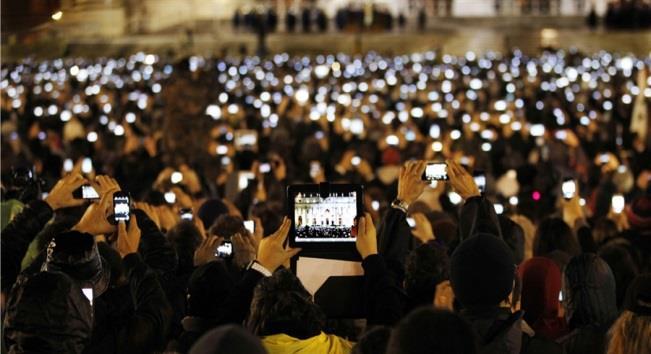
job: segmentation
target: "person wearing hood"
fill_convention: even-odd
[[[511,312],[516,267],[514,254],[502,238],[498,221],[491,203],[481,196],[472,176],[459,165],[453,162],[448,162],[448,173],[452,187],[466,200],[461,216],[462,233],[460,237],[461,241],[451,256],[450,269],[450,281],[456,299],[462,308],[460,312],[461,317],[468,321],[479,338],[480,353],[559,353],[563,350],[557,344],[539,337],[527,324],[523,318],[523,311]],[[469,203],[473,208],[466,208]]]
[[[550,340],[555,340],[563,335],[567,334],[567,326],[564,319],[559,315],[560,307],[559,295],[561,288],[561,272],[557,265],[550,259],[543,257],[533,257],[522,264],[518,270],[519,275],[522,280],[521,309],[524,310],[524,318],[534,331],[538,335]]]
[[[606,333],[618,314],[616,302],[616,288],[614,275],[606,262],[595,254],[586,253],[572,258],[564,270],[564,278],[562,292],[566,319],[571,332],[557,341],[563,345],[566,354],[581,353],[604,353],[606,348]]]

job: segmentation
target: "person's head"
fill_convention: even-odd
[[[93,325],[93,311],[90,302],[84,295],[77,281],[62,272],[49,272],[45,271],[38,273],[31,277],[19,279],[12,291],[8,299],[4,325],[4,335],[9,353],[40,353],[45,354],[82,353],[89,342]]]
[[[624,306],[624,311],[614,323],[611,328],[609,334],[610,339],[607,350],[607,354],[647,353],[651,347],[651,274],[647,273],[635,278],[627,290]]]
[[[576,328],[589,325],[608,326],[617,315],[616,298],[616,290],[615,279],[609,265],[602,259],[593,253],[585,253],[571,259],[565,268],[563,274],[563,304],[567,321],[571,328]]]
[[[223,214],[228,214],[228,208],[221,199],[207,199],[201,206],[197,212],[198,217],[200,218],[203,224],[206,229],[210,228],[218,217]]]
[[[200,232],[193,222],[188,220],[182,220],[167,232],[167,239],[176,252],[178,257],[180,269],[190,269],[193,265],[193,259],[195,251],[202,241],[202,237]]]
[[[631,228],[638,230],[651,230],[651,194],[649,191],[651,188],[647,187],[647,194],[638,198],[633,200],[629,208],[627,208],[626,214]],[[648,185],[651,186],[651,183]]]
[[[219,310],[223,302],[233,289],[235,283],[225,265],[223,261],[213,261],[198,267],[192,274],[188,282],[187,305],[187,315],[196,317],[207,318],[216,318],[219,314]]]
[[[293,337],[305,339],[319,334],[324,324],[325,317],[321,310],[312,300],[310,293],[304,288],[299,279],[294,276],[290,271],[283,269],[277,271],[270,277],[265,278],[256,286],[251,304],[250,313],[247,323],[248,328],[254,335],[264,336],[282,333],[287,334]]]
[[[629,250],[625,245],[614,242],[604,244],[598,251],[598,254],[609,266],[615,278],[616,286],[617,301],[618,309],[622,305],[628,286],[638,273],[638,267]]]
[[[391,328],[384,326],[377,326],[364,333],[359,339],[353,348],[352,354],[385,354],[387,349],[388,342],[391,335]]]
[[[459,316],[451,312],[427,308],[420,308],[412,312],[400,321],[391,334],[386,354],[473,354],[478,352],[477,340],[475,334],[468,323]]]
[[[520,264],[524,259],[524,246],[525,248],[524,232],[522,228],[516,223],[504,215],[499,215],[498,218],[503,239],[512,251],[514,255],[516,264]]]
[[[278,229],[282,223],[283,208],[282,203],[278,202],[266,201],[268,202],[261,202],[253,205],[250,212],[251,216],[259,218],[263,228],[267,234],[268,234]]]
[[[561,272],[555,262],[550,259],[542,257],[533,257],[522,264],[518,270],[522,280],[521,301],[521,308],[525,311],[524,318],[529,324],[535,326],[538,322],[546,319],[557,318],[559,310],[559,295],[561,288]]]
[[[571,228],[560,218],[549,217],[551,218],[544,219],[539,225],[534,240],[533,256],[544,256],[554,251],[559,250],[573,256],[580,254],[580,248],[577,240]]]
[[[69,231],[58,234],[52,238],[47,247],[45,262],[41,265],[41,270],[57,272],[63,272],[79,283],[81,287],[93,288],[94,296],[98,297],[108,289],[111,277],[110,266],[103,257],[101,257],[93,236],[87,233],[83,233],[76,231]]]
[[[432,305],[436,290],[436,286],[443,281],[449,279],[450,265],[450,261],[445,248],[433,242],[429,242],[419,246],[409,253],[406,259],[405,266],[405,278],[404,283],[405,289],[409,297],[418,305]]]
[[[532,257],[533,257],[533,243],[536,229],[534,224],[527,217],[523,215],[512,215],[511,219],[521,227],[523,231],[524,241],[524,261]]]
[[[266,354],[267,352],[264,348],[259,338],[258,338],[239,326],[231,325],[226,325],[212,330],[203,335],[193,346],[190,350],[188,354]]]
[[[208,231],[210,235],[218,236],[228,240],[234,235],[238,233],[244,235],[248,234],[248,232],[244,226],[243,220],[240,216],[229,215],[225,214],[218,217]]]
[[[601,218],[596,221],[592,230],[593,239],[598,246],[606,242],[610,239],[616,237],[618,233],[617,225],[613,220],[606,218]]]
[[[450,280],[455,296],[464,307],[470,309],[481,309],[497,307],[508,298],[513,288],[516,267],[513,254],[504,241],[496,236],[487,234],[479,234],[461,242],[452,255],[450,267]]]

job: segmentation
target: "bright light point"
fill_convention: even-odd
[[[443,147],[442,143],[438,141],[432,143],[432,150],[436,152],[438,152],[442,151]]]
[[[123,126],[121,125],[116,125],[113,131],[113,132],[116,136],[120,136],[124,135],[125,131]]]
[[[424,113],[422,108],[418,107],[413,107],[410,112],[412,117],[416,118],[420,118],[424,116],[423,115]]]
[[[434,139],[438,139],[440,136],[440,126],[436,124],[433,124],[430,128],[429,133],[430,137],[431,137]]]
[[[494,203],[494,207],[496,214],[500,215],[503,214],[504,210],[504,208],[502,204],[500,204],[496,203],[495,205]]]
[[[541,198],[541,193],[538,191],[536,190],[532,192],[532,199],[535,201],[539,201]]]
[[[457,205],[462,202],[462,197],[458,194],[455,192],[449,192],[448,195],[448,197],[451,203],[455,205]]]
[[[136,120],[136,115],[134,113],[130,112],[128,112],[125,116],[125,121],[130,124],[135,122]]]
[[[519,201],[518,197],[517,196],[513,196],[509,198],[509,204],[514,206],[518,205]]]
[[[222,114],[221,109],[219,106],[211,104],[207,106],[205,113],[210,116],[215,120],[216,120],[220,119]]]
[[[62,11],[58,11],[51,15],[51,17],[52,19],[56,21],[62,20],[61,19],[63,15],[63,13]]]
[[[379,201],[374,200],[371,202],[371,206],[374,211],[378,211],[380,209],[380,205]]]
[[[228,153],[228,146],[224,145],[218,145],[216,149],[216,153],[220,155],[224,155]]]
[[[456,140],[460,138],[461,137],[461,133],[460,131],[455,129],[450,132],[450,137],[452,140]]]
[[[97,141],[98,137],[98,134],[96,132],[92,131],[87,134],[87,141],[92,143]]]
[[[478,90],[482,88],[482,81],[479,79],[475,78],[471,80],[469,84],[470,88],[471,88],[474,90]]]
[[[492,147],[490,143],[486,142],[484,142],[481,146],[482,151],[487,152],[491,151]]]
[[[300,105],[303,105],[308,101],[309,97],[309,93],[306,87],[302,87],[297,90],[295,94],[295,98]]]
[[[177,184],[181,182],[183,179],[183,174],[180,172],[176,171],[171,174],[170,180],[173,184]]]
[[[399,145],[399,138],[395,135],[390,135],[386,137],[385,141],[388,145],[395,146]]]
[[[227,109],[228,113],[233,115],[238,113],[239,112],[239,108],[237,104],[230,104]],[[217,119],[219,118],[214,118],[213,116],[213,119]]]
[[[174,204],[176,201],[176,197],[175,193],[170,191],[165,193],[164,196],[165,201],[170,204]]]
[[[579,205],[581,206],[585,206],[586,204],[586,200],[584,198],[580,198],[579,201]]]

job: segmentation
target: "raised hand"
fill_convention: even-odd
[[[137,252],[139,245],[141,237],[141,231],[138,226],[137,222],[136,215],[131,215],[131,219],[128,226],[125,222],[119,222],[117,228],[117,240],[115,246],[116,249],[122,258],[129,254]]]
[[[432,226],[428,219],[424,214],[420,213],[416,213],[412,215],[412,217],[417,225],[411,230],[412,235],[417,238],[420,242],[425,243],[431,240],[435,240],[435,237]]]
[[[113,202],[113,193],[104,193],[98,203],[93,203],[88,207],[78,223],[72,229],[89,233],[96,236],[99,235],[114,233],[116,227],[108,222],[108,216],[112,214]]]
[[[301,248],[285,248],[283,245],[287,237],[292,222],[286,217],[285,217],[280,227],[276,232],[260,241],[257,257],[257,262],[267,269],[272,272],[301,251]]]
[[[413,203],[422,193],[424,189],[428,184],[428,182],[422,180],[422,175],[427,165],[426,161],[409,161],[401,168],[398,183],[398,189],[397,198],[408,205]]]
[[[373,255],[378,253],[377,248],[377,236],[376,231],[371,215],[368,213],[364,213],[364,216],[358,218],[357,223],[358,224],[357,228],[356,247],[363,260],[364,258],[365,260],[368,256]]]
[[[450,186],[465,200],[472,197],[482,195],[474,181],[473,177],[458,163],[452,160],[447,160],[447,170]]]
[[[53,211],[61,208],[77,206],[81,205],[85,203],[85,199],[75,199],[73,196],[73,192],[87,182],[80,174],[70,174],[59,180],[52,189],[44,200],[51,208]]]
[[[203,240],[199,247],[195,250],[193,262],[197,267],[215,260],[218,258],[215,253],[218,246],[223,242],[223,238],[218,236],[209,236]]]

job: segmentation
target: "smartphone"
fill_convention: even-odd
[[[414,228],[416,225],[416,224],[415,220],[411,217],[406,217],[407,224],[408,224],[410,228]]]
[[[255,230],[255,222],[252,220],[245,220],[243,223],[246,230],[249,231],[250,234],[254,234]]]
[[[310,176],[311,178],[315,178],[320,174],[321,170],[321,166],[320,162],[316,161],[312,161],[310,164]]]
[[[625,200],[623,195],[619,194],[614,194],[611,200],[611,202],[613,211],[618,214],[622,212],[624,210],[625,206]]]
[[[93,164],[91,158],[90,158],[87,157],[82,160],[81,171],[84,174],[88,174],[92,172],[93,168]]]
[[[258,136],[256,130],[236,130],[234,136],[234,145],[237,150],[250,150],[254,149],[257,145]]]
[[[543,124],[532,124],[530,128],[530,132],[531,136],[538,137],[543,136],[545,133],[545,128]]]
[[[599,157],[599,162],[602,164],[607,164],[610,160],[610,155],[607,153],[601,153]]]
[[[228,258],[232,256],[233,250],[231,241],[225,241],[219,246],[218,246],[215,252],[215,255],[222,258]]]
[[[486,188],[486,177],[484,172],[482,171],[475,171],[473,175],[473,177],[474,181],[478,188],[480,192],[480,193],[484,193]]]
[[[255,177],[254,173],[248,171],[244,171],[239,173],[238,178],[238,191],[241,191],[247,188],[249,184],[249,180],[251,180],[255,179]]]
[[[85,297],[89,300],[91,306],[93,306],[93,288],[82,288],[82,292]]]
[[[171,174],[170,179],[170,180],[172,184],[176,184],[180,183],[183,179],[183,175],[182,173],[178,171],[175,171]]]
[[[113,207],[114,221],[117,223],[121,221],[125,221],[125,222],[129,221],[130,217],[130,198],[128,194],[124,192],[120,191],[113,194]]]
[[[351,160],[351,164],[354,166],[358,166],[361,162],[361,158],[358,156],[353,156]]]
[[[575,196],[576,192],[576,183],[573,179],[569,178],[568,178],[563,181],[562,186],[562,192],[564,199],[569,200],[573,198]]]
[[[386,137],[385,141],[387,144],[388,145],[395,146],[399,145],[399,140],[398,136],[394,135],[390,135]]]
[[[176,201],[176,195],[174,192],[170,191],[169,191],[165,193],[164,196],[165,201],[169,204],[174,204]]]
[[[73,160],[68,158],[64,160],[63,167],[64,172],[70,172],[73,170],[74,166]]]
[[[497,215],[499,215],[503,214],[504,210],[504,206],[500,203],[495,203],[494,206],[495,211]]]
[[[76,199],[84,199],[93,200],[100,199],[100,197],[96,190],[90,185],[86,184],[87,185],[83,185],[79,188],[73,192],[73,197]]]
[[[563,294],[561,290],[559,293],[559,298],[558,296],[559,302],[561,302],[563,301]]]
[[[428,181],[441,180],[448,180],[449,178],[447,172],[447,164],[444,162],[429,162],[427,165],[425,170],[422,176],[422,180]]]
[[[181,220],[185,220],[192,221],[193,219],[193,212],[191,208],[181,208],[179,212]]]
[[[271,165],[268,163],[261,163],[259,166],[259,172],[262,173],[269,173],[271,170]]]

